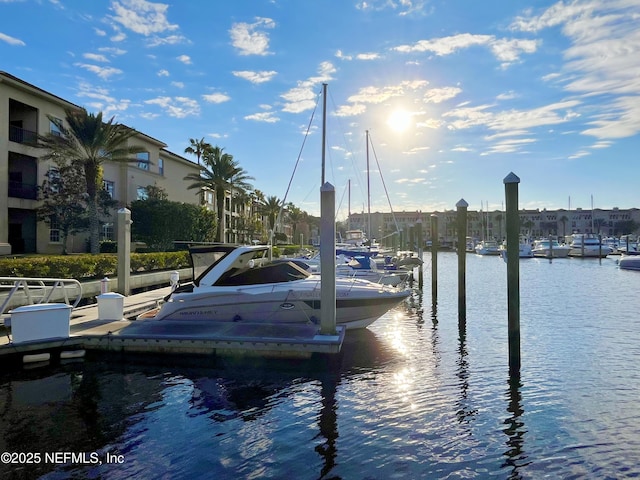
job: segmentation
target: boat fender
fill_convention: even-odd
[[[236,314],[233,318],[233,322],[237,322],[242,320],[242,317],[240,315]]]

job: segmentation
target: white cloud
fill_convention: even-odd
[[[539,44],[538,40],[514,39],[497,39],[492,35],[477,35],[466,33],[456,35],[428,40],[421,40],[411,45],[401,45],[391,49],[403,53],[421,53],[430,52],[439,56],[443,56],[452,54],[459,50],[465,49],[476,46],[484,46],[489,48],[496,58],[502,62],[502,66],[505,67],[519,59],[521,53],[531,53],[535,52]]]
[[[272,19],[266,18],[256,18],[256,22],[251,24],[247,23],[235,23],[229,32],[232,40],[232,45],[239,50],[240,55],[265,55],[269,54],[268,48],[269,46],[269,38],[266,32],[257,30],[260,28],[267,28],[271,29],[275,27],[275,23]]]
[[[269,123],[277,123],[280,119],[275,116],[273,112],[262,112],[254,114],[245,116],[244,119],[247,120],[262,122]]]
[[[2,33],[0,31],[0,41],[16,46],[25,46],[26,44],[25,42],[21,40]]]
[[[191,58],[187,55],[181,55],[177,57],[177,60],[183,63],[188,65],[192,63],[191,60]]]
[[[126,28],[136,33],[146,36],[163,32],[177,30],[179,26],[169,23],[167,16],[168,4],[147,2],[146,0],[121,0],[119,1],[112,1],[110,9],[115,13],[111,18],[116,22]]]
[[[194,100],[187,97],[170,97],[164,96],[144,101],[145,104],[150,105],[157,105],[167,114],[172,117],[181,118],[198,115],[200,112],[199,104]]]
[[[211,103],[220,104],[218,103],[223,103],[230,100],[231,99],[228,95],[220,93],[211,93],[213,94],[208,94],[202,95],[202,97],[206,102]]]
[[[162,77],[167,77],[170,75],[169,71],[165,69],[162,69],[157,72],[157,76]]]
[[[289,113],[299,113],[308,110],[313,109],[316,104],[317,93],[315,90],[318,85],[327,82],[332,79],[332,74],[336,72],[335,67],[329,62],[322,62],[318,68],[318,75],[309,78],[303,81],[299,81],[297,86],[284,93],[281,96],[286,102],[282,110]]]
[[[106,63],[110,61],[103,55],[100,55],[91,53],[86,53],[82,56],[88,60],[99,62],[104,62]]]
[[[114,75],[123,73],[122,70],[116,68],[110,67],[105,67],[94,65],[88,64],[76,63],[74,65],[85,69],[97,75],[101,78],[105,80]]]
[[[252,71],[232,71],[233,75],[237,77],[242,78],[254,84],[258,84],[270,81],[277,73],[276,71],[262,71],[258,72]]]

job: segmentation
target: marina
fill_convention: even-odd
[[[430,253],[424,253],[425,284],[421,291],[414,282],[409,298],[365,329],[346,331],[341,352],[331,366],[320,358],[303,359],[176,356],[88,351],[86,356],[0,374],[0,443],[5,451],[63,451],[93,453],[102,461],[109,454],[123,461],[97,464],[70,462],[21,465],[22,478],[114,477],[231,478],[439,478],[634,478],[640,475],[640,427],[635,419],[640,395],[638,305],[639,274],[618,268],[617,259],[537,258],[520,260],[522,359],[521,378],[512,382],[507,371],[506,264],[498,257],[467,254],[467,313],[465,327],[461,332],[457,316],[457,254],[439,252],[438,304],[430,302]],[[593,295],[596,286],[616,285],[615,295]],[[0,465],[0,474],[8,478],[9,465]]]

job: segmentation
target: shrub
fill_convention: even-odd
[[[51,256],[44,257],[0,258],[0,276],[11,277],[54,278],[72,278],[80,280],[97,279],[117,275],[117,255],[111,254],[101,254],[95,255],[81,254],[79,255]],[[184,268],[188,268],[190,264],[188,251],[173,252],[149,253],[145,254],[135,253],[131,254],[131,273],[139,273],[153,271]]]

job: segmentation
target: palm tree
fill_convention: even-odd
[[[303,220],[305,213],[298,207],[291,203],[289,203],[287,210],[289,220],[292,224],[292,231],[293,243],[295,244],[298,240],[296,235],[297,231],[298,224]]]
[[[253,179],[244,169],[240,167],[231,154],[223,153],[224,148],[216,146],[205,152],[203,157],[204,168],[202,168],[200,173],[193,173],[183,177],[186,180],[194,182],[186,188],[191,189],[198,189],[198,191],[209,189],[215,191],[218,222],[217,241],[224,242],[224,233],[226,228],[224,211],[225,201],[225,195],[227,191],[242,191],[251,189],[251,185],[247,181]]]
[[[128,145],[128,141],[136,135],[136,131],[122,124],[114,123],[114,116],[105,124],[101,111],[97,114],[89,113],[84,109],[65,109],[65,118],[68,128],[63,123],[60,119],[48,115],[49,120],[57,126],[59,133],[50,133],[38,137],[37,147],[45,149],[47,152],[42,158],[46,160],[61,161],[71,164],[75,163],[81,166],[85,178],[89,219],[90,249],[91,253],[95,254],[99,252],[99,231],[100,227],[99,212],[99,195],[102,188],[102,165],[106,160],[118,162],[138,162],[136,158],[132,156],[145,150],[141,147]]]
[[[199,140],[189,138],[190,146],[184,149],[184,153],[196,155],[199,166],[200,164],[200,159],[208,152],[213,148],[209,143],[204,141],[204,137]]]
[[[262,213],[268,217],[269,225],[270,230],[274,231],[275,227],[276,219],[280,211],[282,205],[282,201],[275,196],[266,197],[262,204]]]

